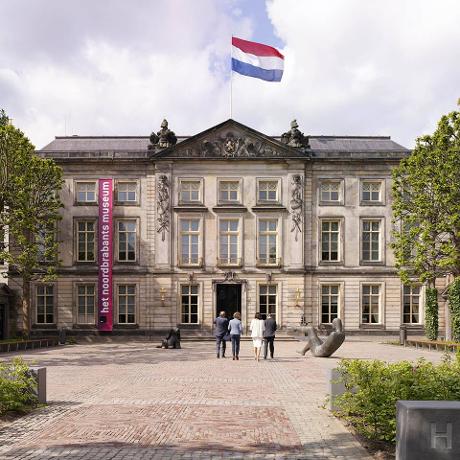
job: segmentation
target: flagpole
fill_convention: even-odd
[[[230,53],[231,57],[230,68],[230,118],[232,118],[232,109],[233,111],[232,102],[232,90],[233,92],[232,85],[233,76],[232,61],[232,39],[231,41],[231,46]],[[231,38],[233,39],[233,33]]]

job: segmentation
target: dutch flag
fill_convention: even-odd
[[[267,81],[273,81],[280,82],[283,74],[284,60],[284,56],[276,49],[267,45],[241,39],[236,37],[232,37],[232,70],[243,75],[261,79]]]

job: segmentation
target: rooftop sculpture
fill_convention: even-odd
[[[161,124],[161,129],[155,134],[153,131],[150,136],[150,141],[151,143],[148,148],[150,149],[161,148],[167,148],[172,146],[176,144],[177,140],[175,133],[168,128],[168,122],[165,118]]]
[[[299,148],[303,147],[304,148],[310,148],[309,144],[309,140],[308,136],[306,136],[299,130],[299,126],[295,118],[290,125],[291,129],[286,133],[282,134],[281,138],[281,142],[289,146]]]

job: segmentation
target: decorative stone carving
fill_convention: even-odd
[[[291,129],[287,132],[281,135],[281,142],[288,145],[292,147],[301,148],[310,148],[309,143],[309,138],[302,133],[298,128],[299,126],[295,119],[290,123]]]
[[[292,179],[291,199],[290,202],[291,211],[292,225],[291,232],[295,232],[295,241],[299,240],[298,239],[298,233],[302,231],[303,202],[303,181],[301,175],[294,175]]]
[[[235,281],[236,277],[236,272],[230,271],[224,273],[224,281]]]
[[[307,343],[304,348],[298,352],[304,356],[309,349],[315,357],[329,357],[342,345],[345,339],[345,335],[341,319],[335,318],[332,323],[333,331],[323,342],[318,336],[316,329],[312,326],[308,326],[305,328],[307,333]]]
[[[162,241],[164,241],[166,232],[169,232],[170,226],[170,188],[168,179],[166,175],[160,175],[157,190],[157,205],[158,227],[157,231],[162,234]]]
[[[151,133],[150,138],[151,145],[149,145],[148,149],[163,148],[167,148],[172,146],[176,144],[177,140],[175,133],[168,128],[168,122],[165,118],[161,124],[161,128],[156,134],[153,132]]]

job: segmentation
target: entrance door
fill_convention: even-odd
[[[0,340],[1,340],[5,339],[5,335],[6,331],[5,332],[6,320],[6,309],[4,304],[0,304]]]
[[[232,319],[235,312],[241,312],[241,284],[216,284],[216,318],[222,310],[226,311],[228,320]]]

